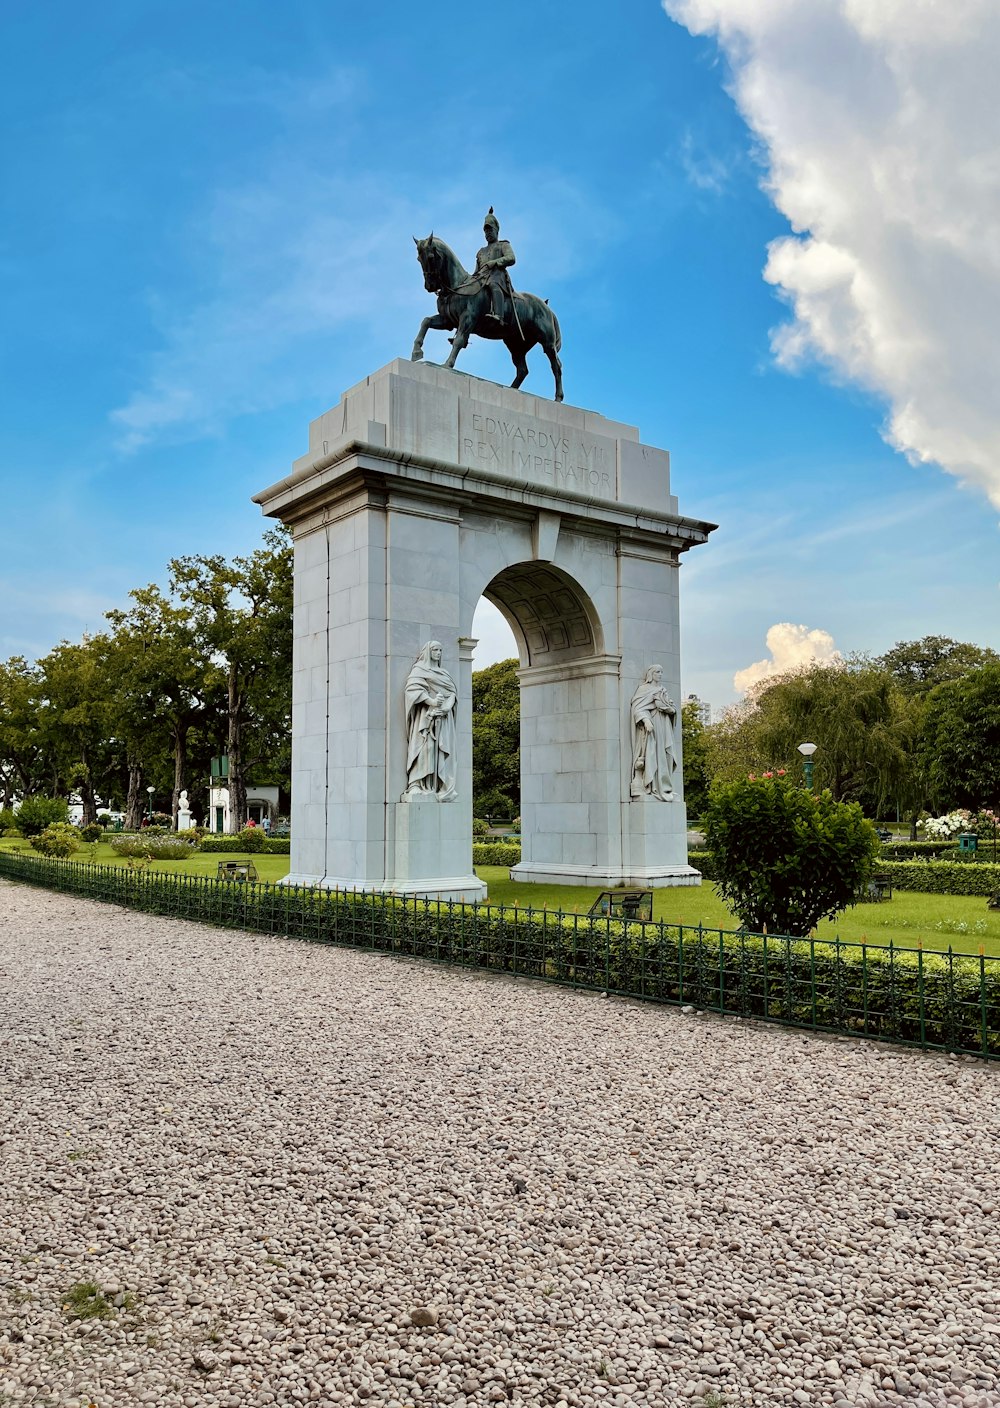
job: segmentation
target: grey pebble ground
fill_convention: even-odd
[[[108,1408],[280,1404],[554,1405],[787,1404],[1000,1404],[998,1072],[981,1064],[610,1000],[598,996],[167,920],[0,882],[0,1403]],[[113,1307],[106,1319],[72,1320],[66,1293],[93,1280]]]

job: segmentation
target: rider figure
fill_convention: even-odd
[[[516,262],[514,253],[509,242],[499,238],[499,222],[491,206],[484,222],[484,234],[488,244],[477,252],[475,274],[481,285],[489,289],[491,300],[491,310],[486,316],[494,321],[503,322],[503,297],[506,292],[513,302],[513,291],[507,269]]]

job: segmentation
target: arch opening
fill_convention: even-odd
[[[549,563],[529,562],[508,566],[483,589],[483,597],[498,609],[511,627],[518,649],[522,668],[565,663],[600,653],[604,648],[603,632],[594,605],[571,576]]]

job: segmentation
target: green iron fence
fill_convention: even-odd
[[[848,942],[806,940],[660,923],[599,918],[529,907],[402,899],[363,893],[172,875],[146,869],[80,864],[0,851],[0,876],[155,914],[320,943],[340,945],[538,979],[635,998],[772,1021],[825,1032],[858,1036],[995,1059],[1000,1058],[1000,958]]]

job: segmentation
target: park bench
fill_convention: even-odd
[[[624,890],[602,892],[589,910],[589,916],[638,921],[647,921],[652,919],[652,891]]]
[[[254,864],[250,861],[219,861],[218,866],[217,878],[242,883],[257,883],[259,878]]]
[[[877,873],[872,876],[858,895],[858,899],[864,902],[879,902],[892,898],[892,886],[891,877],[885,873]]]

